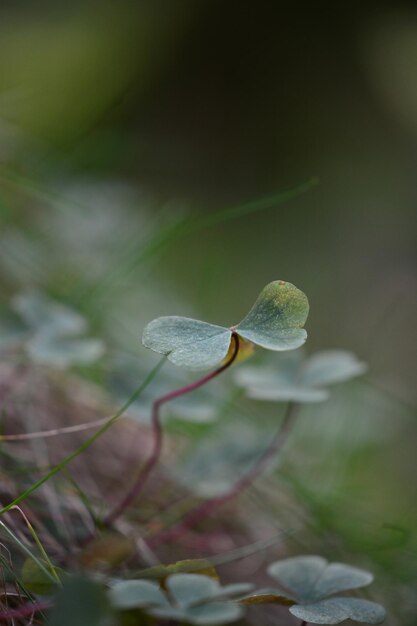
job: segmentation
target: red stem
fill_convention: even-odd
[[[10,620],[14,619],[18,619],[30,616],[38,612],[45,610],[51,606],[50,602],[45,601],[43,602],[31,603],[12,609],[5,611],[0,611],[0,620],[1,622]]]
[[[234,342],[234,350],[230,357],[223,365],[204,377],[195,382],[178,389],[172,391],[156,399],[153,403],[152,408],[153,448],[149,457],[139,474],[134,484],[122,500],[105,518],[103,524],[108,527],[112,525],[136,499],[158,461],[161,452],[162,444],[162,428],[160,418],[160,409],[164,404],[181,396],[191,392],[207,383],[216,377],[224,371],[233,363],[237,356],[239,349],[239,337],[234,331],[231,338]]]
[[[151,548],[170,540],[177,539],[182,536],[184,532],[205,519],[208,515],[221,506],[239,495],[254,482],[259,475],[263,473],[274,456],[279,452],[286,442],[291,431],[295,416],[295,403],[289,403],[286,412],[278,430],[271,443],[255,464],[224,494],[204,501],[186,515],[174,526],[153,536],[146,541]]]

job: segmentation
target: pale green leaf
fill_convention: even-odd
[[[206,575],[187,573],[169,575],[165,581],[168,595],[172,602],[172,606],[151,606],[148,612],[153,616],[165,619],[172,619],[186,623],[199,625],[222,624],[234,621],[243,614],[242,608],[228,601],[219,601],[242,595],[252,588],[252,585],[244,583],[233,584],[222,587],[218,581]]]
[[[316,402],[321,402],[329,398],[329,393],[324,386],[347,380],[363,373],[366,369],[366,365],[361,362],[351,353],[343,351],[332,350],[320,352],[305,360],[298,359],[278,358],[276,366],[252,367],[240,368],[235,375],[235,379],[238,385],[244,387],[249,397],[267,401],[291,401],[303,403]]]
[[[212,434],[202,439],[198,444],[190,449],[190,453],[178,468],[178,475],[181,482],[200,496],[207,497],[219,496],[229,490],[236,480],[236,476],[244,474],[257,460],[268,445],[271,434],[270,430],[258,429],[255,424],[242,423],[241,415],[238,422],[234,422],[224,426],[221,430],[215,429]],[[236,428],[239,428],[239,437],[236,437]]]
[[[32,359],[37,362],[46,365],[59,368],[64,368],[74,365],[82,365],[86,366],[95,362],[103,355],[105,349],[104,344],[101,340],[91,338],[77,338],[56,336],[48,333],[40,333],[33,338],[27,345],[28,352]]]
[[[181,609],[170,606],[165,607],[159,607],[151,608],[147,609],[147,613],[153,616],[161,619],[174,620],[180,623],[185,621],[185,612]]]
[[[324,386],[345,381],[362,374],[366,371],[367,367],[363,362],[359,361],[355,355],[346,351],[336,350],[320,351],[308,359],[303,366],[300,373],[300,383],[309,386]]]
[[[87,328],[87,322],[79,313],[68,307],[52,300],[47,297],[40,292],[33,290],[29,290],[20,294],[14,298],[13,303],[15,309],[30,327],[37,332],[46,332],[52,334],[66,336],[73,336],[85,332]]]
[[[317,556],[300,556],[278,561],[269,566],[268,572],[285,590],[290,592],[298,602],[305,603],[315,602],[335,593],[361,587],[370,584],[373,579],[373,575],[364,570],[341,563],[334,563],[328,564],[326,560]]]
[[[229,623],[235,621],[244,615],[242,608],[235,604],[223,602],[212,602],[204,605],[189,608],[186,613],[185,617],[185,621],[198,626],[212,625]]]
[[[253,585],[249,583],[231,583],[233,584],[226,585],[220,588],[216,595],[216,599],[225,598],[238,598],[246,594],[252,589],[253,589]]]
[[[215,595],[220,592],[221,587],[217,581],[207,576],[196,574],[185,573],[183,574],[175,574],[167,578],[166,585],[171,595],[175,600],[179,607],[185,608],[217,596]]]
[[[284,281],[273,281],[264,288],[247,316],[236,326],[236,330],[241,336],[250,341],[265,348],[278,351],[294,349],[300,346],[305,342],[307,335],[306,331],[302,328],[307,318],[309,310],[308,300],[304,293],[291,284]]]
[[[343,597],[337,597],[324,600],[311,604],[291,606],[289,610],[292,614],[301,620],[314,624],[338,624],[348,619],[359,622],[369,624],[379,624],[384,621],[386,613],[383,607],[378,604],[364,599]]]
[[[232,332],[227,328],[188,318],[175,316],[156,318],[146,326],[143,333],[142,342],[147,348],[165,355],[175,364],[192,369],[208,369],[217,365],[226,357],[230,344]]]
[[[116,609],[123,610],[136,608],[153,607],[151,606],[170,607],[164,593],[160,589],[158,584],[144,580],[130,580],[117,583],[109,590],[109,598],[111,603]]]
[[[373,580],[373,576],[370,572],[342,563],[330,563],[325,567],[316,583],[315,592],[316,598],[323,598],[340,592],[359,588],[370,584]]]
[[[274,562],[268,568],[268,573],[281,585],[286,594],[298,601],[314,599],[314,592],[318,579],[326,567],[327,561],[323,558],[319,556],[299,556]]]

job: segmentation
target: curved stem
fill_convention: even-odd
[[[174,526],[151,537],[147,542],[150,547],[154,547],[169,540],[177,539],[183,535],[183,533],[203,520],[216,509],[239,495],[253,483],[259,475],[263,473],[271,461],[282,448],[287,440],[292,428],[296,414],[296,405],[290,402],[287,406],[286,412],[278,430],[273,439],[262,455],[252,467],[225,493],[219,496],[204,501],[186,515]]]
[[[63,434],[70,434],[90,429],[104,424],[109,420],[109,416],[92,421],[76,425],[28,433],[20,433],[16,434],[0,435],[0,442],[3,441],[9,442],[31,440],[41,438],[47,438],[57,436]]]
[[[166,403],[179,397],[191,392],[207,383],[216,377],[224,371],[233,363],[237,356],[239,349],[239,337],[234,331],[231,336],[234,343],[234,348],[232,353],[228,360],[221,366],[209,374],[193,383],[172,391],[158,398],[153,402],[152,411],[153,447],[147,461],[141,470],[135,482],[122,500],[105,518],[103,522],[104,526],[111,526],[124,512],[138,496],[149,477],[152,471],[158,462],[162,446],[162,428],[160,418],[160,408]]]

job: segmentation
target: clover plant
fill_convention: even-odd
[[[240,369],[235,375],[236,382],[245,389],[248,396],[255,399],[274,401],[290,401],[302,403],[319,402],[327,400],[329,396],[328,386],[349,380],[364,373],[367,369],[365,364],[358,360],[356,356],[349,352],[338,350],[319,351],[308,358],[302,359],[301,351],[296,351],[276,364],[267,366],[247,366]]]
[[[22,617],[52,607],[50,624],[56,626],[65,612],[63,623],[75,623],[84,610],[73,606],[74,589],[84,591],[83,605],[89,604],[89,623],[98,625],[105,619],[113,619],[112,610],[119,613],[123,623],[126,612],[141,611],[150,620],[166,620],[199,626],[232,623],[243,616],[247,605],[270,603],[284,605],[303,624],[337,624],[347,619],[370,624],[379,624],[384,620],[385,610],[379,604],[360,598],[337,595],[370,584],[374,578],[369,572],[341,563],[329,563],[321,556],[299,556],[272,563],[267,570],[278,586],[254,591],[250,583],[240,583],[221,586],[212,563],[189,560],[166,566],[161,565],[139,574],[142,578],[107,582],[108,589],[105,593],[103,582],[80,578],[67,579],[53,601],[40,601],[24,607],[15,617]],[[163,355],[174,364],[190,370],[216,369],[200,379],[158,396],[152,403],[151,416],[154,436],[150,452],[133,485],[121,501],[103,520],[103,526],[111,527],[138,495],[149,477],[159,458],[162,442],[161,409],[166,403],[186,395],[216,378],[242,356],[246,357],[257,346],[280,352],[294,350],[305,342],[307,334],[304,328],[309,309],[307,297],[292,284],[280,280],[269,283],[262,291],[249,312],[237,325],[226,327],[184,317],[172,316],[157,318],[146,326],[142,339],[144,346]],[[276,433],[263,451],[258,452],[254,461],[225,492],[203,501],[172,526],[145,538],[148,550],[165,541],[179,537],[184,530],[204,519],[217,507],[237,496],[265,470],[287,439],[298,403],[325,401],[328,397],[328,386],[347,380],[364,372],[366,366],[346,351],[325,351],[304,360],[301,350],[274,367],[242,367],[235,377],[235,382],[250,398],[287,403],[283,418]],[[94,361],[102,351],[103,345],[85,337],[87,323],[78,313],[46,298],[41,294],[33,292],[17,296],[13,305],[24,322],[28,354],[40,362],[60,367]],[[160,369],[162,359],[121,409],[89,440],[0,512],[7,512],[87,448],[138,398]],[[94,536],[84,540],[84,548]],[[89,593],[94,601],[89,603]]]
[[[272,588],[261,589],[243,599],[244,604],[253,604],[274,603],[289,605],[289,610],[293,615],[302,620],[302,624],[338,624],[348,619],[367,624],[381,624],[385,618],[385,610],[380,604],[360,598],[333,595],[368,585],[374,580],[372,574],[364,570],[341,563],[328,563],[323,557],[306,555],[294,557],[274,562],[268,566],[268,573],[278,584],[279,590]]]
[[[40,364],[63,369],[75,365],[88,365],[95,362],[103,355],[105,348],[102,340],[85,336],[88,329],[87,320],[76,311],[47,297],[41,292],[33,290],[28,290],[17,295],[12,302],[14,309],[21,319],[20,325],[15,324],[19,331],[15,344],[21,343],[31,359]]]
[[[161,396],[154,401],[152,408],[152,419],[154,434],[154,443],[153,448],[135,483],[116,508],[107,515],[105,525],[111,525],[137,497],[150,475],[159,458],[162,442],[162,430],[160,422],[160,408],[167,402],[191,392],[212,380],[230,366],[236,359],[241,348],[246,351],[248,345],[254,344],[275,351],[283,351],[297,348],[305,342],[307,334],[303,327],[309,313],[309,305],[306,295],[292,284],[278,279],[270,283],[263,289],[249,312],[239,324],[228,328],[184,317],[172,316],[158,318],[149,323],[144,329],[142,341],[145,346],[164,355],[176,365],[196,370],[217,367],[214,371],[195,382]]]
[[[275,562],[270,565],[268,569],[270,576],[276,580],[283,590],[284,595],[296,603],[289,609],[292,614],[306,622],[317,624],[337,624],[347,619],[369,624],[379,624],[385,619],[385,611],[381,605],[364,599],[340,596],[333,596],[338,593],[353,590],[370,584],[373,580],[373,575],[367,571],[341,563],[329,563],[323,558],[319,556],[299,556]]]
[[[290,283],[281,280],[271,282],[264,288],[250,311],[238,325],[227,328],[184,317],[172,316],[158,318],[148,324],[143,333],[142,341],[145,346],[168,357],[174,364],[196,370],[214,367],[223,361],[228,354],[233,335],[270,350],[281,351],[295,349],[305,342],[307,334],[303,328],[308,315],[309,307],[306,295]]]
[[[218,581],[206,575],[184,573],[186,574],[174,574],[167,577],[164,582],[165,589],[161,588],[159,584],[146,580],[136,580],[117,582],[108,593],[111,603],[118,610],[141,609],[150,615],[162,619],[173,620],[183,623],[200,625],[223,624],[235,621],[244,615],[244,608],[231,601],[246,594],[253,586],[246,583],[233,584],[221,586]]]

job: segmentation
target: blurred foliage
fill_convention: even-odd
[[[157,361],[139,343],[144,325],[158,315],[185,315],[219,324],[242,317],[262,285],[281,277],[304,290],[310,299],[307,352],[337,349],[351,351],[370,366],[365,378],[332,387],[327,402],[303,405],[285,455],[243,499],[240,519],[217,518],[228,538],[212,545],[237,547],[244,518],[258,539],[283,528],[288,530],[284,551],[321,554],[370,568],[378,581],[376,600],[388,606],[388,626],[413,626],[417,609],[414,588],[417,575],[415,443],[416,439],[415,388],[416,302],[417,10],[412,0],[339,3],[231,3],[204,0],[92,2],[0,4],[0,318],[2,431],[37,430],[37,411],[51,420],[41,427],[55,428],[56,404],[68,419],[78,422],[78,409],[98,393],[100,408],[128,397]],[[173,483],[152,496],[164,498],[172,488],[179,499],[164,512],[166,521],[176,517],[197,497],[219,493],[258,457],[282,415],[281,404],[244,399],[229,372],[223,380],[167,407],[164,422],[172,444],[163,465]],[[40,443],[17,457],[7,443],[2,448],[4,495],[24,487],[49,459]],[[191,379],[168,364],[128,414],[144,429],[154,397]],[[282,203],[261,200],[317,176],[321,184]],[[19,588],[31,596],[15,572],[16,556],[10,561],[2,554],[2,565]],[[254,201],[255,209],[213,219],[216,211]],[[152,498],[139,512],[140,523],[155,513]],[[29,377],[9,389],[9,379],[26,367]],[[256,353],[249,367],[270,368],[270,361]],[[36,323],[28,311],[37,300],[44,306]],[[98,591],[94,620],[100,619],[102,599]],[[261,618],[264,625],[280,623],[267,612]],[[68,395],[79,404],[65,412]],[[52,520],[43,533],[60,554],[50,537]],[[61,329],[58,334],[49,332],[56,322]],[[69,524],[81,525],[74,512]],[[283,557],[282,545],[273,557]]]

